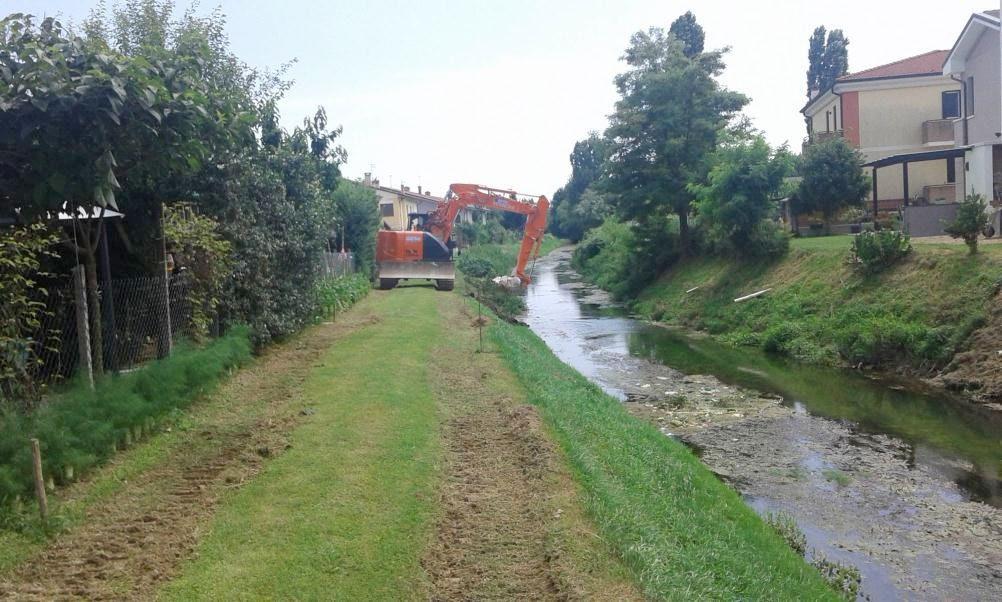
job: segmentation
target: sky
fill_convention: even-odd
[[[568,156],[576,141],[605,128],[617,97],[612,79],[625,68],[620,59],[632,33],[654,26],[667,27],[679,15],[691,9],[706,32],[706,48],[730,47],[723,84],[752,98],[744,112],[771,143],[798,149],[805,133],[800,109],[806,101],[807,40],[817,25],[843,29],[849,40],[849,71],[860,70],[932,50],[950,49],[971,13],[1000,7],[996,0],[845,0],[835,3],[782,0],[419,0],[202,0],[199,10],[206,13],[218,5],[226,15],[232,50],[247,63],[258,68],[274,68],[296,58],[289,75],[296,83],[280,105],[284,126],[292,128],[323,105],[331,122],[344,127],[342,143],[349,153],[343,174],[354,179],[371,170],[384,185],[418,187],[442,195],[452,182],[469,182],[550,196],[570,175]],[[80,20],[97,0],[0,0],[1,13],[22,12]],[[176,0],[178,7],[187,7],[189,0]]]

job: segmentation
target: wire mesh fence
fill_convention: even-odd
[[[354,273],[354,254],[346,252],[338,253],[324,252],[323,276],[336,278],[345,276]]]
[[[89,324],[93,360],[96,368],[108,372],[128,370],[148,361],[166,356],[172,343],[182,339],[191,338],[195,335],[189,292],[192,285],[189,276],[183,274],[171,277],[169,284],[163,277],[143,277],[113,280],[98,287],[100,330]],[[50,385],[71,378],[80,366],[75,298],[73,285],[61,283],[40,293],[37,300],[44,306],[39,327],[29,340],[30,349],[26,349],[25,367],[28,377],[37,386]]]
[[[168,355],[173,345],[182,340],[194,340],[198,335],[191,301],[194,278],[190,273],[183,271],[169,277],[153,276],[118,279],[101,283],[98,288],[99,328],[88,320],[91,355],[95,372],[122,372]],[[38,303],[39,327],[15,349],[1,349],[3,363],[15,368],[0,374],[0,399],[14,400],[27,408],[47,387],[73,378],[81,368],[76,297],[72,278],[65,276],[35,294],[34,301]],[[321,268],[323,278],[339,278],[354,273],[354,256],[350,253],[325,253]]]

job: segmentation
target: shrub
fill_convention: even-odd
[[[898,231],[881,230],[876,232],[863,232],[854,237],[851,245],[849,262],[866,275],[879,272],[895,264],[909,254],[912,249],[908,235]]]
[[[984,231],[988,224],[988,217],[986,213],[987,203],[982,195],[972,194],[965,197],[958,207],[955,221],[945,226],[944,231],[952,237],[963,239],[971,254],[977,253],[977,238]]]
[[[70,469],[76,476],[110,456],[118,446],[135,438],[168,412],[186,407],[216,383],[227,371],[249,360],[251,347],[248,328],[238,327],[203,348],[179,346],[169,358],[150,364],[138,371],[102,378],[93,392],[81,382],[54,396],[47,405],[27,416],[0,409],[0,514],[16,497],[31,495],[32,482],[29,438],[39,438],[42,448],[44,473],[58,483],[70,481]]]
[[[316,283],[317,311],[317,321],[336,315],[337,312],[346,310],[366,295],[371,289],[371,284],[368,278],[363,273],[335,278],[323,278]]]
[[[600,287],[611,292],[616,298],[625,298],[636,294],[644,287],[652,282],[679,257],[678,219],[673,217],[642,226],[609,219],[600,226],[590,231],[575,252],[571,262],[574,268]],[[690,242],[694,248],[701,245],[698,228],[694,227],[689,230],[693,236]]]

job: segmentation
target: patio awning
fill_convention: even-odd
[[[864,163],[864,167],[868,167],[877,168],[908,163],[957,158],[963,157],[970,146],[936,150],[894,155]]]

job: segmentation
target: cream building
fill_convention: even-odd
[[[906,205],[954,203],[959,162],[953,158],[941,157],[939,151],[954,148],[953,121],[961,116],[961,85],[943,73],[942,65],[950,51],[930,52],[840,77],[832,88],[814,96],[802,110],[807,124],[808,136],[805,146],[835,137],[843,137],[862,152],[867,163],[890,163],[881,165],[870,196],[876,194],[880,213],[895,211]],[[909,163],[897,162],[894,157],[917,153],[938,158]]]
[[[447,202],[444,198],[431,195],[430,191],[424,191],[420,185],[415,193],[410,187],[403,185],[398,189],[381,186],[379,180],[372,177],[371,173],[366,173],[362,183],[376,192],[381,222],[381,228],[391,230],[401,231],[411,229],[413,225],[411,220],[413,216],[430,214],[436,210],[441,204]],[[461,223],[471,222],[473,218],[470,209],[462,209],[457,217],[457,221]]]

